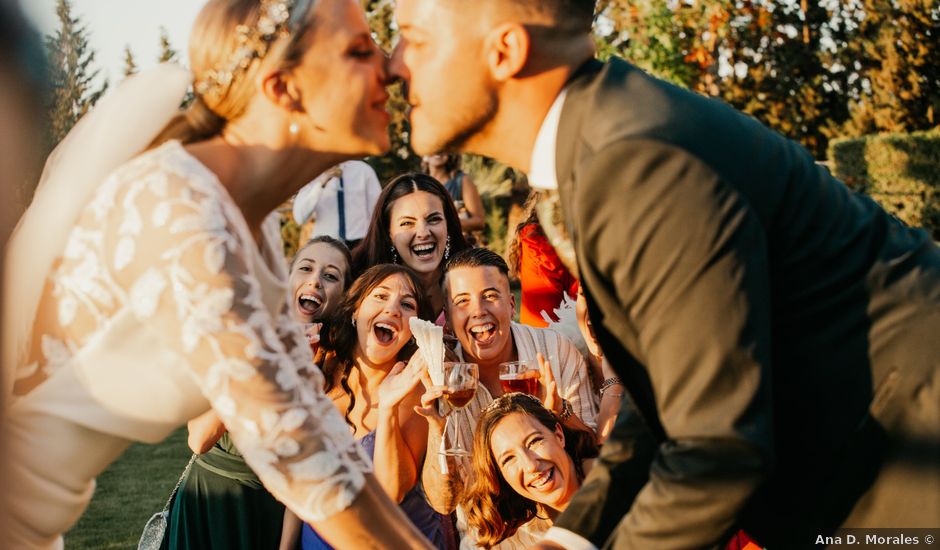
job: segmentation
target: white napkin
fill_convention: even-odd
[[[443,328],[432,323],[413,316],[408,322],[422,358],[428,366],[429,375],[434,385],[439,386],[444,384],[443,364],[444,356]]]

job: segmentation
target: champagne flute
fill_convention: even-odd
[[[443,366],[444,376],[444,400],[454,409],[464,408],[473,398],[478,384],[478,365],[474,363],[445,362]],[[449,456],[470,456],[469,452],[464,448],[461,442],[461,430],[455,416],[454,423],[456,436],[453,447],[442,450],[441,454]]]

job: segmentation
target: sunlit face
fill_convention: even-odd
[[[385,56],[373,41],[363,12],[356,0],[320,0],[315,8],[313,30],[305,39],[309,46],[298,65],[292,69],[293,83],[299,90],[304,114],[300,120],[300,139],[314,150],[346,154],[380,154],[389,148],[389,140],[387,129],[390,118],[385,109],[388,94],[385,89],[387,78],[384,67]]]
[[[491,434],[490,447],[495,462],[503,477],[513,490],[525,498],[557,510],[563,510],[580,486],[573,461],[564,448],[564,434],[560,426],[556,424],[555,429],[550,430],[535,418],[521,413],[511,413],[498,421]]]
[[[355,314],[356,327],[358,338],[356,355],[364,358],[374,365],[388,364],[397,360],[397,355],[412,336],[409,325],[409,319],[417,315],[417,300],[414,289],[407,278],[400,273],[388,277],[376,286],[364,299]]]
[[[594,332],[588,313],[588,307],[586,298],[583,291],[583,287],[579,285],[577,294],[576,307],[576,315],[578,326],[590,352],[596,356],[600,356],[602,353]]]
[[[308,323],[318,321],[330,315],[343,299],[345,274],[349,268],[344,255],[332,245],[319,242],[308,246],[299,251],[291,270],[289,281],[293,303],[292,311],[299,322]]]
[[[460,150],[467,139],[483,129],[496,116],[497,102],[491,79],[485,63],[483,44],[482,22],[474,14],[478,7],[471,2],[441,2],[433,0],[398,0],[395,13],[400,32],[400,40],[392,56],[389,72],[407,82],[407,99],[411,107],[410,118],[412,130],[411,146],[419,154],[429,154],[444,150]]]
[[[515,306],[515,299],[509,287],[508,279],[495,266],[461,267],[449,270],[445,280],[445,306],[448,322],[457,336],[466,359],[484,365],[491,365],[511,359],[513,347],[511,328],[511,321]]]
[[[390,209],[390,220],[389,235],[394,246],[403,263],[420,274],[433,273],[439,269],[444,254],[448,234],[443,204],[439,196],[423,191],[417,191],[396,199]]]

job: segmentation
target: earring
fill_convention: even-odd
[[[356,319],[354,318],[350,320],[353,327],[356,327],[357,325]]]
[[[296,136],[299,132],[299,123],[294,120],[293,119],[289,126],[289,132],[292,136]]]
[[[392,263],[394,264],[398,264],[398,258],[397,249],[393,246],[391,246],[390,249],[392,256]]]
[[[444,256],[443,256],[445,261],[449,259],[451,246],[451,239],[450,235],[448,235],[446,240],[446,244],[444,252]]]

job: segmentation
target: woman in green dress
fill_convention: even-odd
[[[285,507],[269,493],[235,447],[218,417],[211,411],[188,423],[189,445],[198,456],[179,488],[171,505],[169,523],[163,547],[170,550],[250,549],[257,550],[292,548],[299,532],[282,532]],[[330,237],[322,236],[312,240],[299,250],[290,264],[288,306],[296,319],[306,325],[312,348],[318,345],[319,320],[329,316],[342,301],[344,292],[351,282],[350,255],[344,244]]]

